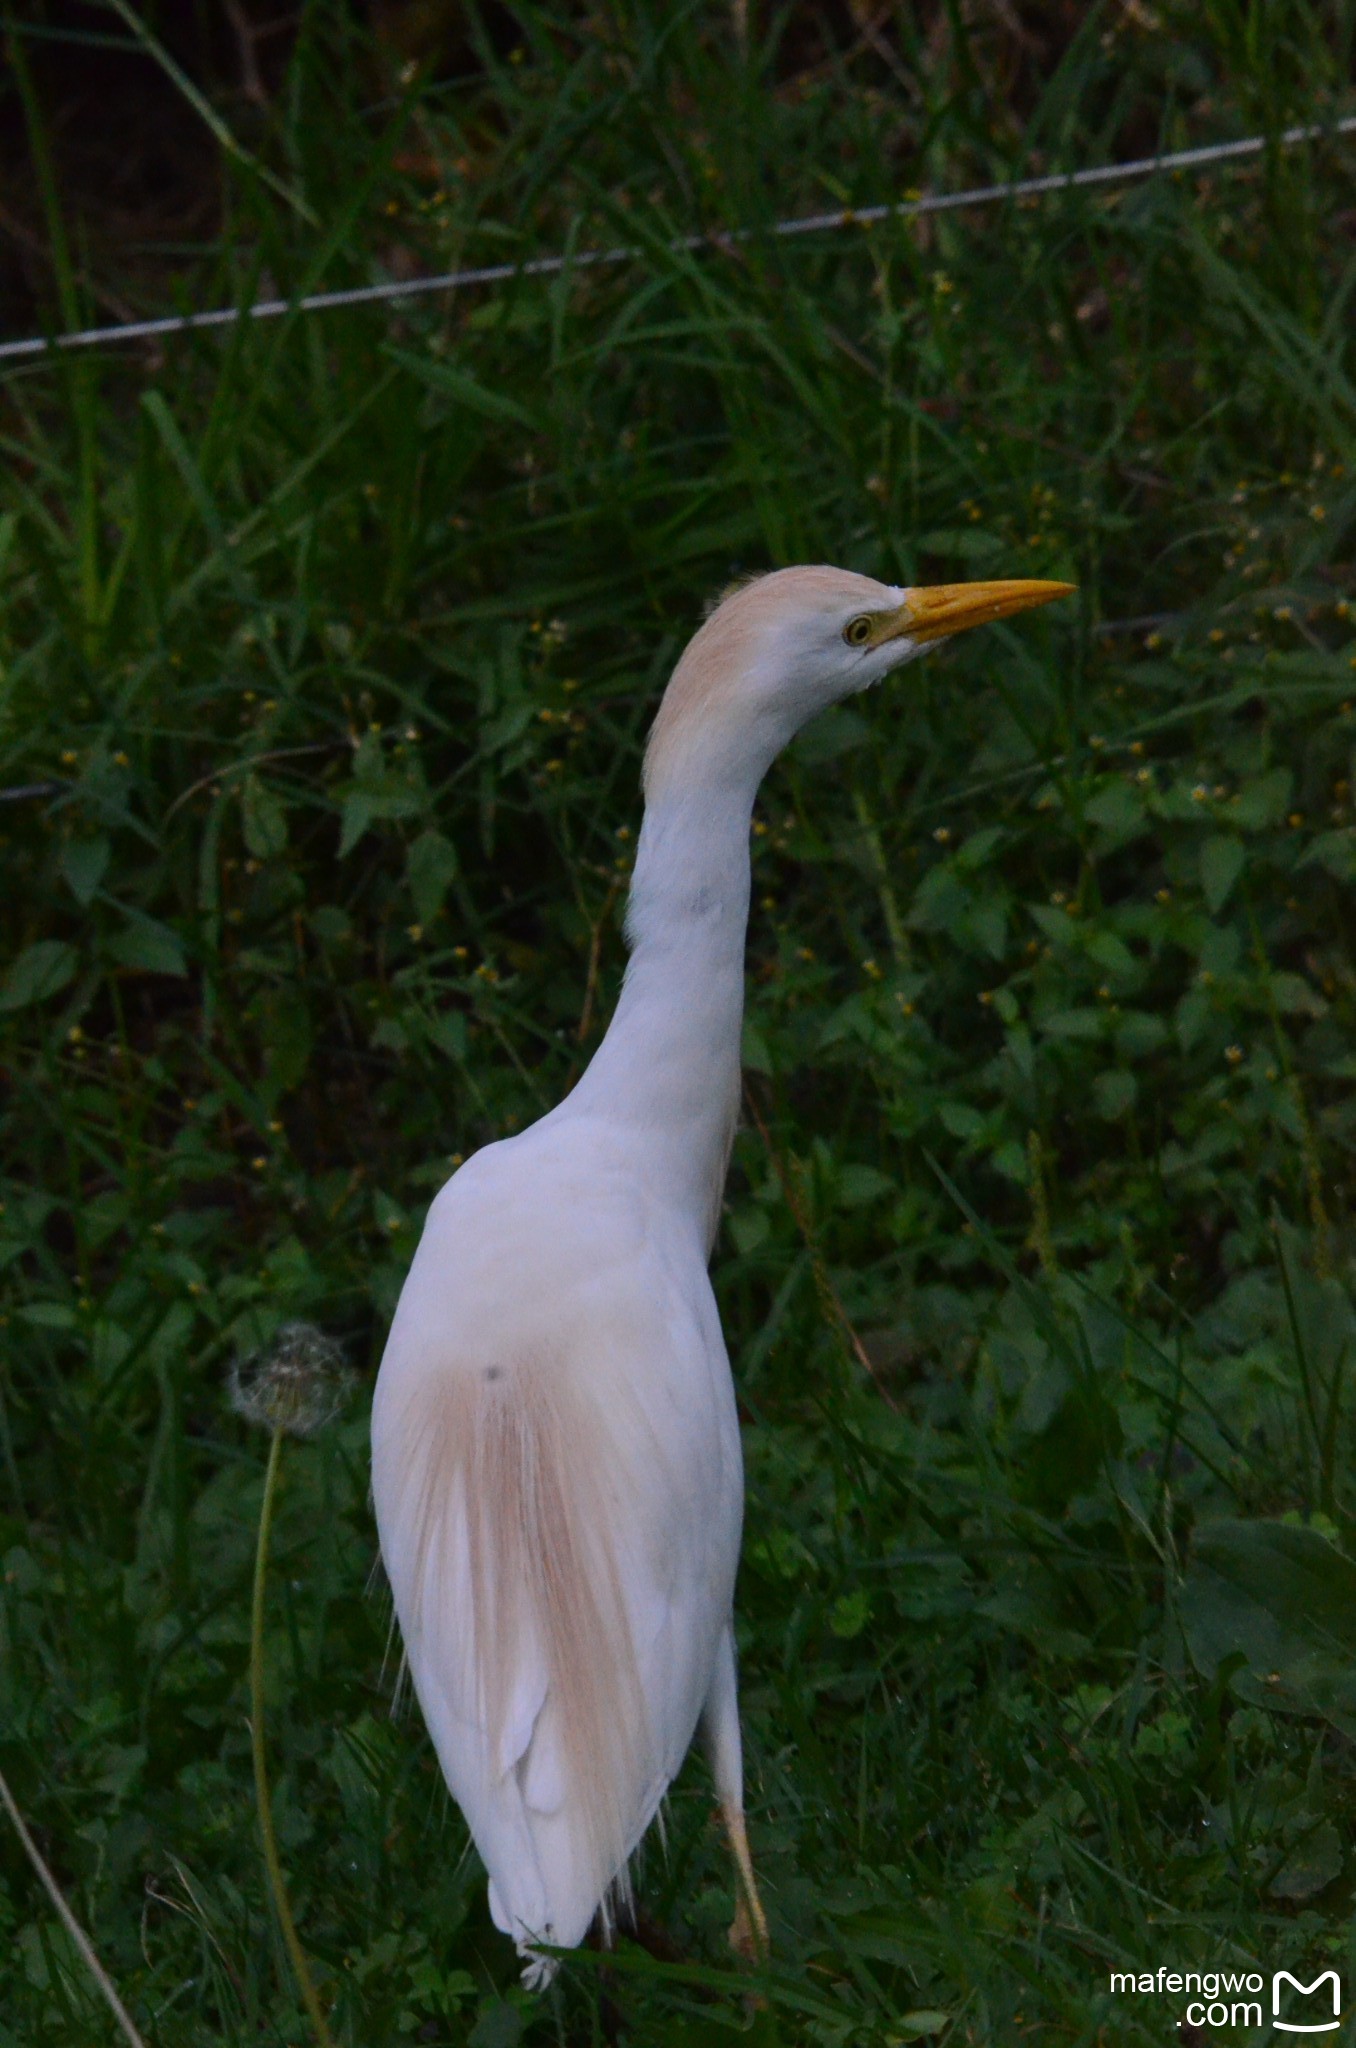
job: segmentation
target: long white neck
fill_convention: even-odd
[[[698,776],[681,788],[667,787],[646,807],[626,917],[632,953],[618,1006],[601,1046],[568,1101],[569,1110],[606,1119],[637,1135],[666,1197],[686,1210],[711,1244],[714,1235],[739,1099],[745,942],[750,894],[749,830],[761,761],[743,773]]]

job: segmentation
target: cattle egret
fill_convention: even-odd
[[[477,1151],[436,1195],[397,1307],[376,1386],[372,1420],[373,1488],[380,1540],[411,1675],[443,1772],[487,1867],[491,1917],[517,1944],[529,1988],[548,1982],[555,1963],[539,1946],[570,1947],[629,1901],[628,1864],[702,1723],[738,1876],[735,1946],[761,1954],[767,1939],[745,1833],[732,1609],[742,1518],[742,1457],[731,1371],[707,1271],[737,1115],[751,814],[757,786],[776,755],[815,712],[868,688],[938,639],[1064,595],[1073,585],[1024,579],[904,590],[828,566],[782,569],[729,593],[688,644],[658,709],[644,762],[645,805],[626,918],[630,960],[613,1022],[570,1096],[532,1127]]]

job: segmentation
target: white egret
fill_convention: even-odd
[[[1024,580],[903,589],[821,565],[780,570],[730,593],[691,640],[663,696],[644,759],[645,808],[628,905],[629,964],[615,1016],[594,1058],[567,1099],[531,1127],[475,1153],[435,1197],[393,1321],[376,1388],[372,1420],[373,1488],[381,1544],[413,1682],[444,1773],[488,1869],[492,1919],[517,1942],[529,1986],[546,1982],[554,1965],[536,1945],[572,1946],[628,1897],[628,1864],[703,1721],[718,1796],[738,1872],[735,1945],[756,1953],[767,1943],[745,1832],[732,1610],[742,1517],[742,1462],[732,1378],[707,1270],[737,1116],[752,801],[773,758],[816,711],[868,688],[936,639],[1066,594],[1070,584]]]

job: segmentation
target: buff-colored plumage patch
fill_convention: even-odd
[[[512,1701],[524,1669],[545,1668],[546,1696],[531,1741],[548,1740],[556,1744],[578,1836],[585,1845],[590,1884],[605,1907],[629,1904],[628,1858],[634,1817],[626,1800],[650,1750],[643,1698],[608,1508],[611,1487],[596,1411],[588,1413],[567,1373],[536,1360],[519,1360],[486,1370],[449,1373],[418,1387],[404,1409],[392,1461],[410,1474],[416,1535],[406,1636],[416,1655],[437,1660],[438,1636],[457,1604],[449,1595],[464,1562],[470,1586],[478,1719],[490,1732],[513,1726]],[[499,1773],[526,1766],[526,1754],[497,1758]],[[452,1661],[467,1662],[463,1643]]]

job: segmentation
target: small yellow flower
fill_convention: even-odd
[[[951,829],[945,826],[938,826],[934,831],[932,836],[936,842],[943,845],[948,843],[952,837]]]
[[[1235,1043],[1226,1047],[1225,1054],[1226,1060],[1232,1065],[1238,1065],[1243,1059],[1244,1055],[1243,1048]]]

